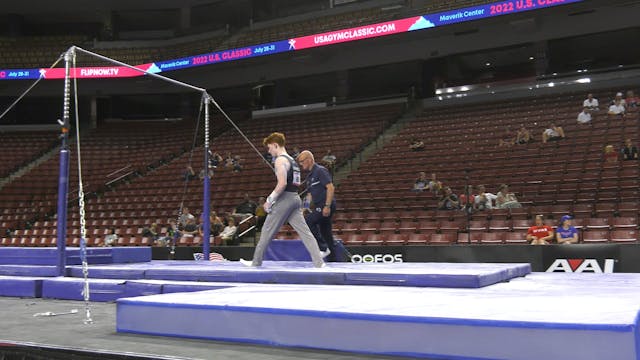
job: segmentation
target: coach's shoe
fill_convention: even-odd
[[[320,254],[321,258],[324,258],[330,255],[331,254],[331,250],[328,248],[324,251],[320,251]]]
[[[254,266],[252,261],[243,259],[241,259],[243,258],[239,259],[239,262],[245,266],[250,267],[257,267],[255,266]]]

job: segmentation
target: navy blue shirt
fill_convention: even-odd
[[[308,192],[311,194],[314,207],[318,208],[322,208],[326,203],[326,196],[327,192],[326,185],[332,183],[331,175],[328,170],[324,167],[316,163],[313,166],[306,180]],[[335,196],[332,200],[332,205],[335,205]]]

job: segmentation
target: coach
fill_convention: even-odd
[[[310,151],[306,150],[300,153],[297,160],[303,170],[310,171],[306,179],[307,197],[311,212],[306,217],[307,224],[316,237],[321,251],[331,250],[326,261],[336,261],[336,251],[332,231],[332,217],[336,207],[334,195],[335,190],[330,173],[326,168],[316,163],[313,155]]]

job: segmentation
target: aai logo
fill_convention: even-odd
[[[599,273],[613,273],[614,267],[616,260],[614,259],[605,259],[602,267],[596,259],[556,259],[545,272],[557,272],[580,273],[586,272]]]

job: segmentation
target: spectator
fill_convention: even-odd
[[[255,213],[257,219],[256,220],[256,226],[257,230],[261,230],[267,215],[267,213],[265,209],[264,210],[264,205],[266,200],[265,197],[260,197],[258,203]]]
[[[617,93],[615,99],[614,99],[609,107],[608,112],[609,115],[624,115],[626,108],[626,104],[624,99],[622,99],[622,93]]]
[[[328,149],[325,155],[322,159],[323,164],[324,162],[325,167],[332,171],[333,171],[336,161],[336,156],[332,154],[330,149]]]
[[[217,152],[213,153],[209,152],[210,156],[209,158],[209,162],[210,168],[216,169],[223,161],[223,159],[221,155]]]
[[[414,183],[413,191],[420,192],[428,188],[429,182],[425,172],[420,172],[418,177]]]
[[[409,146],[410,150],[415,151],[420,151],[424,150],[425,146],[424,142],[415,138],[414,137],[411,141]]]
[[[157,223],[153,223],[148,227],[144,228],[142,232],[142,236],[151,239],[153,244],[160,236],[157,226]]]
[[[300,151],[298,147],[296,146],[294,146],[293,149],[291,156],[292,157],[295,159],[300,155]]]
[[[271,164],[273,163],[273,159],[272,155],[268,152],[267,152],[263,154],[263,158],[268,162]]]
[[[474,205],[476,195],[472,194],[473,186],[469,185],[465,185],[465,191],[461,194],[459,195],[460,203],[461,206],[466,209],[470,209],[473,208],[473,203]]]
[[[498,190],[498,193],[496,197],[496,207],[500,209],[515,208],[521,208],[522,206],[518,201],[514,193],[509,192],[509,187],[505,184],[501,184]]]
[[[593,94],[589,93],[586,100],[584,100],[583,105],[584,109],[585,108],[590,112],[598,111],[599,109],[599,104],[597,99],[593,97]]]
[[[231,152],[227,152],[227,153],[224,160],[224,164],[225,168],[232,170],[234,166],[234,158]]]
[[[196,175],[192,167],[193,166],[187,166],[184,173],[183,174],[183,179],[187,181],[190,181],[196,178]]]
[[[442,189],[442,182],[440,182],[437,178],[435,173],[432,173],[431,178],[431,179],[428,184],[428,189],[436,195],[438,195]]]
[[[256,211],[257,205],[256,203],[251,200],[248,193],[245,193],[244,197],[243,202],[238,205],[234,210],[233,214],[237,214],[245,216],[249,215],[250,216],[254,215]]]
[[[559,244],[573,244],[578,242],[578,233],[576,229],[571,224],[572,217],[568,215],[564,215],[561,219],[558,227],[556,231],[556,239]]]
[[[241,158],[239,155],[237,155],[233,157],[232,162],[232,168],[234,172],[238,172],[242,171]]]
[[[638,158],[638,150],[636,146],[632,144],[632,142],[630,138],[626,138],[624,146],[621,150],[623,160],[637,160]]]
[[[442,190],[444,191],[438,203],[438,209],[445,210],[456,210],[460,209],[460,203],[458,197],[451,191],[450,187],[446,187]]]
[[[624,100],[622,92],[617,92],[619,93],[616,93],[615,97],[610,103],[610,105],[614,105],[614,104],[618,103],[626,109],[627,104],[625,98]]]
[[[236,225],[235,224],[235,220],[233,217],[229,217],[228,220],[228,224],[219,235],[224,245],[226,245],[232,241],[236,233],[237,229]]]
[[[550,241],[554,238],[554,233],[552,228],[548,225],[544,225],[543,220],[544,219],[543,215],[536,215],[535,220],[535,224],[528,229],[526,239],[530,241],[531,245],[548,245]]]
[[[209,218],[210,224],[210,232],[209,237],[214,237],[220,234],[224,227],[224,225],[221,220],[217,215],[216,211],[211,211]],[[202,217],[200,217],[201,223],[198,227],[198,232],[199,236],[204,237],[204,224],[202,221]]]
[[[223,222],[221,218],[219,217],[215,211],[211,211],[210,220],[211,229],[211,233],[215,236],[219,235],[225,227]]]
[[[516,135],[516,144],[525,144],[530,142],[533,141],[533,137],[528,129],[527,130],[524,124],[522,124]]]
[[[189,220],[193,220],[195,224],[195,215],[191,214],[188,207],[184,207],[181,214],[179,218],[179,228],[184,228],[188,222]]]
[[[478,193],[474,200],[474,209],[480,211],[491,209],[493,208],[493,201],[498,197],[494,194],[486,192],[486,189],[484,185],[478,185],[477,187]]]
[[[626,108],[630,110],[633,109],[637,108],[639,101],[640,101],[637,96],[636,97],[634,93],[631,89],[626,92],[625,104],[626,102]]]
[[[203,180],[205,175],[205,169],[202,169],[199,173],[198,178],[201,180]],[[213,176],[213,168],[209,168],[208,171],[208,176],[210,180]]]
[[[577,117],[577,122],[581,124],[591,123],[592,117],[591,113],[588,109],[587,107],[584,107],[582,111],[582,112],[579,113]]]
[[[510,126],[506,126],[505,131],[503,135],[499,140],[499,147],[509,147],[515,144],[515,138],[512,134],[509,127]]]
[[[111,228],[109,234],[105,236],[104,241],[104,246],[109,247],[116,245],[118,241],[119,237],[115,228]]]
[[[613,145],[606,145],[604,149],[604,153],[603,155],[605,164],[606,163],[617,163],[618,161],[618,155],[615,151]]]
[[[557,126],[553,123],[551,123],[549,127],[550,128],[545,129],[542,134],[542,142],[545,143],[548,141],[556,141],[565,138],[565,134],[563,128],[559,126]]]
[[[200,226],[201,228],[201,225],[196,224],[195,218],[189,218],[186,223],[182,230],[182,236],[189,236],[191,237],[195,236],[198,232]]]

